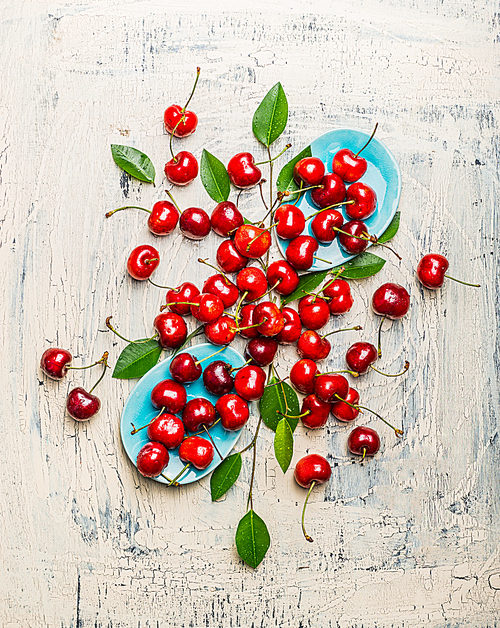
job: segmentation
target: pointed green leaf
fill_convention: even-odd
[[[179,347],[176,350],[171,356],[172,357],[173,357],[179,353],[193,338],[203,333],[204,331],[204,325],[201,325],[189,334],[183,344]]]
[[[156,339],[145,340],[129,344],[124,348],[119,357],[115,366],[112,377],[119,379],[128,379],[141,377],[156,365],[161,354],[162,350]]]
[[[126,172],[137,179],[145,182],[154,183],[155,175],[155,169],[149,157],[140,151],[132,147],[114,144],[111,147],[112,156],[116,164]]]
[[[313,272],[301,275],[297,289],[291,294],[282,299],[281,304],[285,305],[306,295],[307,292],[313,292],[324,280],[331,271],[328,268],[328,270]]]
[[[275,377],[272,377],[269,382],[259,403],[259,407],[262,418],[264,422],[271,430],[275,431],[284,414],[290,417],[295,417],[299,415],[299,403],[297,394],[291,386],[285,382],[281,381]],[[298,418],[288,418],[288,423],[293,433],[298,423]]]
[[[251,508],[240,521],[236,533],[236,545],[239,556],[246,564],[255,569],[262,561],[270,545],[270,536],[266,524]]]
[[[242,458],[239,452],[229,456],[216,468],[212,474],[210,482],[212,501],[215,501],[223,496],[228,491],[238,478],[242,467]]]
[[[293,433],[287,418],[282,418],[279,422],[277,426],[274,441],[274,449],[276,458],[283,472],[285,473],[289,467],[293,456]]]
[[[299,190],[299,187],[296,183],[293,177],[293,171],[295,166],[301,159],[312,156],[311,147],[308,146],[285,165],[279,173],[276,185],[278,191],[282,192]],[[294,196],[295,200],[298,197]]]
[[[281,83],[278,82],[267,94],[262,101],[255,112],[253,119],[253,132],[256,138],[263,144],[268,147],[280,136],[286,127],[288,116],[288,104],[286,96]]]
[[[393,219],[388,227],[384,232],[378,239],[378,243],[384,243],[390,240],[395,236],[399,229],[401,212],[396,212]]]
[[[374,275],[380,271],[387,261],[369,252],[364,252],[351,260],[330,270],[333,275],[344,265],[345,271],[340,276],[341,278],[350,279],[358,279],[368,277]]]
[[[230,182],[228,173],[223,163],[217,158],[205,149],[203,149],[200,165],[200,176],[205,189],[209,195],[215,202],[220,203],[225,201],[229,198],[230,190]]]

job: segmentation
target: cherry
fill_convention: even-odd
[[[356,342],[347,350],[346,357],[346,362],[349,369],[360,374],[365,374],[373,363],[377,362],[378,356],[377,348],[373,344],[366,342]]]
[[[261,366],[261,367],[269,365],[274,360],[278,347],[278,343],[275,339],[267,337],[263,337],[261,338],[255,338],[249,341],[245,350],[245,358],[251,360],[250,364]]]
[[[184,186],[189,184],[197,177],[199,169],[197,160],[193,154],[187,151],[181,151],[165,164],[165,174],[168,180],[173,184],[179,186]]]
[[[370,237],[368,233],[368,228],[364,222],[356,220],[352,220],[342,225],[342,232],[338,232],[338,241],[342,248],[348,253],[357,255],[366,250],[370,241]]]
[[[228,345],[234,340],[237,331],[234,320],[228,316],[224,315],[214,321],[204,325],[204,334],[209,342],[215,345]]]
[[[166,294],[166,301],[170,310],[175,313],[181,316],[187,315],[190,311],[190,303],[194,297],[200,294],[199,289],[193,284],[189,282],[184,282],[177,288],[168,290]]]
[[[240,369],[235,376],[234,385],[237,394],[244,399],[248,401],[255,401],[261,398],[264,392],[266,378],[266,374],[261,367],[253,365],[247,365]]]
[[[335,238],[337,234],[335,229],[342,227],[344,220],[342,214],[338,211],[334,209],[325,209],[316,214],[316,215],[311,222],[311,230],[318,241],[324,244],[331,243]]]
[[[299,316],[304,327],[311,330],[317,330],[322,328],[328,322],[330,315],[329,306],[325,300],[315,295],[308,295],[300,299],[298,309]]]
[[[351,431],[348,437],[347,445],[350,452],[356,455],[362,455],[363,459],[367,456],[374,456],[378,451],[380,447],[380,439],[376,431],[370,428],[362,426],[358,426]]]
[[[159,252],[153,247],[149,245],[142,245],[135,248],[130,255],[127,262],[127,270],[131,277],[140,281],[148,279],[157,267],[160,260]]]
[[[157,442],[149,442],[141,448],[138,454],[136,463],[138,471],[145,477],[154,478],[159,476],[167,466],[169,461],[169,454],[165,446]]]
[[[278,236],[284,239],[291,239],[295,238],[301,234],[305,227],[305,219],[302,210],[294,205],[286,204],[279,206],[275,213],[274,217],[277,223],[276,228],[276,232]]]
[[[353,421],[359,414],[359,408],[353,408],[352,405],[356,406],[359,401],[359,393],[354,388],[350,388],[347,394],[344,398],[347,403],[340,401],[334,402],[331,407],[331,414],[340,421],[345,422]]]
[[[224,310],[224,304],[218,296],[208,293],[201,293],[193,298],[191,309],[192,316],[203,323],[209,323],[218,319],[222,314]]]
[[[249,258],[240,254],[232,240],[224,240],[219,246],[217,250],[216,257],[217,263],[223,271],[227,273],[238,272],[243,269],[247,265]]]
[[[236,281],[237,286],[241,293],[246,294],[243,299],[249,301],[254,301],[259,299],[266,293],[268,286],[265,274],[260,268],[254,267],[248,267],[243,269],[238,273]]]
[[[257,327],[254,327],[255,322],[254,317],[254,313],[256,306],[255,304],[247,304],[241,309],[240,314],[240,335],[248,339],[255,338],[259,337],[259,332]]]
[[[306,330],[300,337],[297,344],[297,353],[303,358],[310,359],[316,361],[318,361],[326,358],[330,352],[331,346],[330,342],[325,338],[321,337],[315,330]]]
[[[191,207],[184,210],[181,215],[179,224],[180,230],[185,237],[192,240],[200,240],[206,237],[211,232],[211,224],[209,216],[203,209],[195,207]]]
[[[369,186],[361,182],[357,182],[348,187],[346,198],[346,202],[355,201],[345,205],[346,206],[345,210],[348,217],[355,220],[365,220],[374,214],[377,206],[377,197],[375,191]]]
[[[279,295],[286,296],[294,292],[298,286],[299,282],[299,277],[297,273],[287,261],[278,260],[271,263],[268,268],[266,274],[269,285],[274,287],[274,289]]]
[[[298,313],[293,309],[289,307],[285,307],[281,309],[285,323],[283,329],[275,338],[278,343],[286,345],[291,344],[295,344],[299,338],[302,332],[302,324]]]
[[[217,274],[208,278],[203,285],[203,293],[209,293],[218,297],[222,302],[225,308],[232,307],[238,299],[239,295],[239,291],[236,285],[229,280],[228,278],[221,274]]]
[[[213,460],[214,454],[214,448],[211,442],[199,436],[191,436],[184,440],[179,449],[179,457],[183,462],[192,464],[196,468],[200,470],[207,468]]]
[[[180,445],[184,437],[185,433],[184,425],[180,419],[172,414],[168,413],[162,413],[149,424],[147,428],[147,435],[150,440],[160,443],[168,449],[175,449]]]
[[[98,397],[89,393],[81,387],[78,387],[71,390],[66,401],[66,408],[70,416],[76,420],[81,421],[86,421],[96,414],[100,410],[101,403]]]
[[[198,66],[195,82],[188,100],[185,106],[182,108],[178,105],[172,105],[167,108],[164,113],[164,122],[167,133],[179,138],[185,137],[191,135],[196,129],[198,121],[197,115],[194,112],[186,110],[192,98],[198,82],[201,69]]]
[[[366,148],[373,138],[378,126],[378,122],[375,126],[374,130],[366,144],[355,154],[349,149],[341,149],[334,156],[332,164],[332,171],[341,177],[345,182],[352,183],[359,180],[365,173],[367,169],[367,161],[358,155]]]
[[[346,199],[346,188],[344,183],[340,177],[333,173],[328,173],[323,178],[319,187],[311,191],[311,200],[318,208],[325,208],[335,204],[340,203]]]
[[[57,348],[49,348],[42,354],[40,362],[40,367],[45,374],[52,379],[57,380],[63,379],[67,373],[69,365],[71,364],[72,359],[72,355],[68,350]]]
[[[213,211],[210,218],[212,230],[220,236],[227,237],[235,233],[238,228],[244,224],[244,219],[235,204],[229,201],[225,201],[218,204]]]
[[[293,177],[298,186],[302,182],[306,186],[312,186],[320,184],[325,174],[325,167],[323,163],[319,158],[311,157],[307,157],[298,161],[295,165],[293,171]]]
[[[106,213],[105,216],[108,218],[117,212],[126,209],[139,209],[150,214],[147,222],[150,232],[157,236],[164,236],[170,234],[175,228],[179,219],[179,212],[176,206],[172,203],[168,201],[158,201],[153,206],[151,211],[145,208],[137,206],[127,206],[121,207]]]
[[[300,360],[294,364],[290,372],[290,379],[293,386],[300,392],[309,395],[314,392],[316,377],[318,371],[316,363],[313,360],[305,358]]]
[[[217,412],[220,417],[223,428],[229,431],[236,431],[242,428],[247,422],[249,418],[249,410],[247,402],[237,395],[235,394],[226,394],[218,399],[215,407]]]
[[[270,231],[253,225],[245,224],[238,228],[235,234],[234,241],[235,246],[241,255],[254,259],[262,257],[269,249],[271,245],[271,236]]]
[[[290,242],[286,250],[286,258],[293,268],[297,270],[307,270],[314,264],[314,255],[319,247],[317,240],[310,236],[299,236]]]
[[[162,348],[177,348],[185,342],[187,335],[187,327],[185,322],[181,316],[172,312],[157,314],[153,324],[159,335],[159,343]]]
[[[354,301],[351,292],[350,287],[348,282],[342,279],[336,279],[328,283],[322,292],[325,297],[330,298],[329,305],[330,314],[339,315],[347,313],[352,307]]]
[[[152,390],[151,395],[151,402],[154,407],[160,410],[165,409],[168,413],[175,414],[180,413],[186,404],[187,398],[186,390],[182,384],[170,379],[160,381]]]
[[[330,412],[332,404],[323,402],[316,394],[310,394],[304,398],[301,410],[301,420],[305,427],[312,429],[322,428],[326,423]]]
[[[317,454],[309,454],[300,459],[297,463],[294,473],[294,477],[296,481],[301,487],[309,489],[304,505],[302,513],[302,530],[305,538],[310,542],[314,541],[306,532],[304,522],[306,506],[311,492],[315,485],[325,483],[331,476],[331,466],[324,457]]]
[[[406,289],[399,284],[391,283],[386,283],[379,287],[372,296],[372,309],[377,314],[395,320],[402,318],[408,312],[410,304],[410,296]]]
[[[275,336],[281,332],[284,327],[285,321],[282,313],[279,309],[276,304],[270,301],[265,301],[257,305],[253,314],[254,321],[258,326],[257,328],[260,334],[267,337]]]
[[[232,391],[234,384],[234,378],[232,374],[232,368],[230,364],[221,360],[217,360],[207,365],[203,372],[203,382],[206,389],[211,393],[218,396],[227,394]]]
[[[347,380],[343,375],[337,374],[321,374],[316,377],[314,392],[320,400],[326,403],[332,403],[337,400],[337,396],[343,399],[347,396],[349,389],[349,384]]]
[[[419,280],[423,286],[429,289],[438,289],[443,285],[445,277],[462,284],[474,287],[480,287],[480,284],[473,284],[462,281],[446,275],[449,265],[448,260],[443,256],[439,254],[427,254],[419,262],[416,273]]]
[[[248,152],[243,152],[237,154],[231,158],[228,164],[227,169],[230,180],[235,186],[241,189],[248,189],[258,184],[262,177],[261,171],[255,164],[253,156]]]
[[[182,384],[194,382],[200,378],[202,374],[202,368],[200,364],[196,359],[196,358],[189,353],[179,353],[174,357],[170,363],[169,368],[170,373],[173,379]],[[153,438],[149,437],[153,440],[159,440]]]
[[[188,401],[182,412],[182,420],[187,430],[191,432],[196,432],[202,427],[210,428],[215,423],[216,419],[216,413],[215,408],[209,400],[204,398],[195,398]]]

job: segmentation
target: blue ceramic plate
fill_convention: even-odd
[[[156,384],[165,379],[171,379],[169,369],[171,358],[159,363],[141,378],[129,395],[122,412],[120,429],[123,445],[127,454],[135,466],[138,452],[149,440],[147,436],[147,428],[132,435],[132,423],[137,427],[145,425],[151,421],[159,412],[151,403],[150,396],[152,390]],[[220,423],[209,429],[210,433],[224,459],[227,456],[240,437],[242,430],[235,432],[226,431]],[[223,351],[202,363],[204,368],[212,362],[218,360],[224,360],[236,368],[241,366],[246,362],[239,352],[227,346]],[[215,451],[213,462],[208,468],[200,471],[191,466],[179,480],[179,484],[187,484],[198,480],[210,473],[220,464],[221,460]],[[195,382],[186,385],[187,398],[205,397],[215,405],[218,398],[207,391],[201,378]],[[184,465],[178,456],[178,449],[169,450],[170,459],[164,474],[173,479],[182,469]],[[183,349],[200,360],[216,352],[218,347],[207,343]],[[162,483],[168,483],[163,477],[159,476],[156,480]]]
[[[401,176],[399,167],[393,155],[383,143],[375,137],[363,151],[362,155],[367,161],[367,171],[360,180],[373,188],[377,196],[377,209],[372,216],[364,221],[371,235],[381,236],[390,224],[397,210],[401,191]],[[314,140],[311,145],[312,155],[322,160],[327,172],[331,172],[331,167],[334,155],[342,148],[350,148],[355,154],[368,141],[370,134],[365,132],[353,129],[335,129]],[[336,238],[331,244],[320,244],[316,255],[330,262],[326,263],[316,260],[311,270],[320,270],[339,265],[351,259],[356,256],[347,253],[340,247]],[[310,199],[310,192],[306,192],[298,205],[302,210],[306,218],[319,210]],[[289,241],[278,238],[278,244],[284,255]],[[304,230],[303,235],[313,235],[310,229],[310,221],[308,221]],[[351,220],[342,210],[345,221]]]

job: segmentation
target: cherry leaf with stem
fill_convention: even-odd
[[[274,443],[274,450],[276,458],[284,474],[289,467],[293,456],[293,432],[288,419],[289,418],[283,417],[279,422],[276,428]]]
[[[258,107],[254,114],[252,124],[252,129],[255,136],[264,146],[269,147],[282,133],[286,126],[288,118],[288,102],[282,86],[279,82],[271,88]]]
[[[155,174],[155,169],[149,157],[144,153],[132,147],[121,145],[111,144],[111,148],[112,156],[116,164],[131,176],[141,181],[154,184]]]
[[[210,480],[211,496],[213,502],[219,499],[234,485],[240,474],[242,466],[242,457],[240,451],[227,457],[213,472]]]
[[[224,164],[217,158],[205,149],[203,149],[200,164],[200,176],[203,184],[208,194],[215,202],[220,203],[225,201],[229,198],[230,192],[230,179]]]
[[[238,553],[241,559],[252,568],[257,568],[265,556],[270,545],[270,536],[265,522],[257,515],[253,509],[250,509],[239,522],[236,534],[236,545]]]
[[[131,343],[126,346],[121,353],[117,361],[113,372],[112,377],[116,379],[129,379],[141,377],[156,365],[162,352],[162,348],[156,339],[147,339]]]

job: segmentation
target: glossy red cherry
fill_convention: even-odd
[[[379,287],[372,296],[372,309],[377,314],[395,320],[402,318],[408,312],[410,304],[410,295],[404,287],[398,284],[392,283],[386,283]]]
[[[316,330],[321,329],[328,322],[330,315],[330,311],[327,302],[323,299],[315,295],[305,295],[299,302],[298,312],[303,326],[307,329]]]
[[[170,201],[158,201],[153,206],[147,222],[149,230],[155,235],[160,236],[168,235],[174,231],[179,219],[179,212],[175,206]]]
[[[448,260],[444,256],[437,254],[426,254],[420,261],[417,268],[417,276],[422,285],[430,289],[438,289],[443,285],[445,277],[462,284],[474,287],[480,287],[480,285],[466,282],[452,277],[445,274],[449,266]]]
[[[298,186],[302,182],[304,187],[312,186],[320,184],[325,174],[325,167],[323,163],[319,158],[313,157],[307,157],[298,161],[294,167],[293,173],[293,177]]]
[[[291,239],[295,238],[301,234],[305,227],[305,219],[302,210],[294,205],[285,204],[278,207],[273,218],[277,223],[276,228],[276,232],[278,236],[284,239]]]
[[[209,323],[218,319],[222,314],[224,310],[224,305],[221,299],[216,295],[208,293],[201,293],[193,298],[191,308],[191,312],[194,318],[204,323]]]
[[[71,363],[72,359],[72,354],[67,350],[53,347],[48,349],[42,354],[40,362],[40,367],[45,374],[52,379],[56,380],[60,380],[64,378]]]
[[[311,221],[311,230],[318,241],[324,244],[331,243],[335,238],[337,234],[336,228],[341,228],[344,222],[342,214],[338,211],[334,209],[325,209],[317,214]]]
[[[351,204],[346,204],[345,211],[348,217],[355,220],[365,220],[375,213],[377,205],[377,197],[375,191],[369,186],[362,182],[357,182],[348,187],[346,198],[347,202],[351,201]]]
[[[369,238],[368,228],[364,222],[355,220],[352,220],[343,224],[342,229],[343,233],[338,233],[338,240],[341,247],[348,253],[357,255],[365,251],[369,243],[368,236]]]
[[[268,283],[279,295],[286,296],[295,291],[299,283],[299,277],[297,273],[291,265],[285,261],[281,260],[270,263],[266,274]]]
[[[345,422],[349,422],[355,420],[359,414],[359,409],[355,408],[347,404],[357,405],[359,401],[359,394],[354,388],[349,388],[348,394],[343,398],[349,403],[346,403],[339,401],[333,403],[331,409],[331,414],[338,420]]]
[[[232,368],[230,364],[221,360],[216,360],[208,365],[203,372],[203,382],[206,389],[211,393],[217,396],[224,395],[231,392],[234,386],[234,377],[232,373]]]
[[[153,324],[159,335],[159,343],[162,348],[178,348],[186,340],[187,334],[187,327],[185,322],[181,316],[172,312],[157,314]]]
[[[254,259],[262,257],[269,249],[271,245],[271,235],[269,231],[253,225],[245,224],[238,228],[235,234],[234,241],[235,246],[241,255]]]
[[[218,204],[213,211],[210,219],[213,231],[219,235],[224,237],[228,237],[234,234],[238,228],[244,224],[244,218],[234,203],[226,201]]]
[[[344,183],[340,177],[333,173],[327,173],[321,181],[321,187],[311,190],[311,201],[319,208],[325,208],[344,201],[346,196],[346,188]]]
[[[309,454],[300,459],[297,463],[294,473],[295,480],[302,488],[310,488],[313,482],[316,484],[321,484],[327,481],[331,475],[331,468],[329,463],[324,457],[317,454]]]
[[[237,371],[234,382],[234,388],[239,396],[248,401],[255,401],[261,398],[264,392],[265,383],[266,379],[266,375],[264,371],[261,367],[253,365],[248,365]]]
[[[348,282],[342,279],[337,279],[328,284],[322,291],[324,296],[330,299],[328,304],[331,314],[336,315],[346,314],[351,309],[354,302]]]
[[[302,324],[298,313],[293,308],[285,307],[281,309],[284,320],[284,326],[280,333],[275,338],[278,343],[286,345],[291,344],[295,344],[298,340],[302,332]]]
[[[345,399],[349,390],[349,384],[346,378],[340,374],[321,374],[316,377],[314,393],[317,395],[320,400],[326,403],[333,403],[338,400],[338,397]]]
[[[341,177],[343,181],[350,183],[357,181],[364,175],[367,169],[367,161],[362,157],[357,156],[349,149],[341,149],[334,156],[332,164],[332,171],[340,177]]]
[[[173,379],[182,384],[194,382],[202,376],[202,368],[200,364],[196,359],[196,358],[189,353],[179,353],[170,361],[169,370]],[[151,440],[159,440],[155,439],[151,438]]]
[[[211,225],[209,216],[203,209],[195,207],[191,207],[184,210],[181,215],[179,224],[180,230],[185,237],[192,240],[200,240],[206,237],[211,232]]]
[[[182,107],[178,105],[171,105],[164,111],[164,123],[166,131],[170,134],[173,133],[174,136],[180,138],[186,137],[195,132],[198,122],[198,116],[192,111],[183,111]]]
[[[89,393],[81,387],[77,387],[69,392],[66,402],[66,408],[69,415],[76,420],[81,421],[86,421],[96,414],[100,410],[101,403],[98,397]]]
[[[370,428],[363,426],[359,426],[352,430],[348,437],[347,445],[349,450],[352,454],[363,456],[363,458],[367,456],[374,456],[378,451],[380,447],[380,439],[376,431]]]
[[[191,463],[196,468],[200,470],[207,468],[212,462],[214,455],[214,449],[211,442],[199,436],[191,436],[184,440],[179,449],[178,456],[185,463]]]
[[[290,242],[286,250],[286,256],[287,260],[294,269],[299,270],[307,270],[314,264],[314,255],[319,247],[317,240],[310,236],[299,236]]]
[[[369,368],[378,358],[377,348],[373,344],[366,342],[356,342],[347,350],[346,357],[346,362],[349,369],[360,374],[365,374]]]
[[[241,429],[247,422],[249,418],[249,412],[248,403],[236,394],[226,394],[218,399],[215,407],[217,412],[221,419],[221,423],[224,428],[229,431],[236,431]]]
[[[250,340],[245,349],[245,359],[251,359],[251,364],[255,364],[262,367],[270,364],[274,359],[277,351],[278,345],[277,341],[273,338],[265,337],[261,337]]]
[[[168,180],[173,184],[179,186],[184,186],[189,184],[198,176],[199,168],[197,160],[193,154],[187,151],[180,151],[177,155],[166,163],[165,168],[165,174]]]
[[[236,283],[239,290],[242,294],[247,293],[245,297],[245,301],[253,301],[262,297],[266,292],[268,288],[266,277],[262,270],[256,267],[247,267],[240,271],[237,276]]]
[[[185,435],[184,425],[180,419],[172,414],[168,413],[163,413],[150,423],[147,429],[147,436],[152,441],[158,442],[165,446],[168,449],[175,449],[180,445]]]
[[[313,360],[305,358],[300,360],[294,364],[290,372],[290,380],[295,389],[304,394],[309,395],[314,392],[316,377],[318,371],[316,363]]]
[[[182,412],[182,421],[187,430],[191,432],[197,432],[204,426],[208,428],[214,424],[216,420],[216,413],[215,408],[209,400],[204,398],[195,398],[188,401]]]
[[[322,338],[315,330],[305,330],[299,338],[297,345],[297,353],[303,358],[310,359],[316,361],[324,359],[328,356],[331,348],[331,344],[326,338]]]
[[[203,285],[203,293],[209,293],[214,295],[221,299],[225,308],[230,308],[235,304],[239,297],[239,291],[236,285],[233,283],[222,274],[217,274],[208,278]]]
[[[256,306],[255,304],[247,304],[241,308],[240,313],[240,317],[239,328],[242,330],[238,332],[242,337],[250,339],[259,337],[260,335],[258,328],[253,326],[255,323],[254,317],[254,313]]]
[[[215,345],[228,345],[234,340],[237,331],[235,327],[235,322],[231,317],[224,315],[214,321],[204,325],[204,334],[209,342]]]
[[[284,326],[285,322],[283,315],[275,303],[268,301],[258,303],[253,314],[254,322],[258,325],[257,329],[262,336],[270,337],[275,336],[281,332]]]
[[[331,404],[323,402],[316,394],[310,394],[304,398],[301,410],[301,420],[305,427],[312,429],[322,428],[327,422],[331,408]]]
[[[217,263],[222,270],[227,273],[239,272],[241,270],[247,265],[249,258],[240,254],[232,240],[224,240],[219,246],[217,250],[216,257]]]
[[[160,410],[164,408],[166,412],[173,414],[177,414],[181,412],[185,405],[187,400],[187,395],[186,390],[183,385],[171,379],[165,379],[156,384],[151,393],[151,402],[154,407]]]
[[[157,267],[160,260],[159,252],[153,247],[149,245],[142,245],[135,248],[130,255],[127,262],[127,270],[131,277],[140,281],[148,279]]]
[[[140,449],[136,462],[138,471],[145,477],[154,478],[159,476],[167,466],[169,461],[169,454],[165,446],[157,442],[149,442]]]
[[[230,180],[235,186],[241,189],[248,189],[258,184],[262,177],[261,171],[255,164],[253,156],[248,152],[243,152],[237,154],[231,158],[228,164],[227,169]]]
[[[200,294],[199,289],[193,284],[189,282],[184,282],[177,288],[168,290],[166,294],[166,302],[171,311],[181,316],[184,316],[190,313],[190,305],[189,305],[194,297]]]

